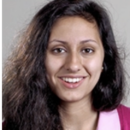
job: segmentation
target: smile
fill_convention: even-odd
[[[67,78],[63,77],[65,78],[60,78],[66,82],[71,83],[76,83],[82,80],[84,78]]]
[[[74,77],[76,76],[73,76],[69,77],[61,77],[59,78],[61,82],[63,85],[64,86],[67,88],[72,88],[70,89],[75,88],[81,87],[80,86],[83,82],[85,79],[86,78],[82,76],[78,76]]]

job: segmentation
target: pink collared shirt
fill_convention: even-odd
[[[105,112],[100,112],[99,117],[98,125],[96,130],[130,130],[130,108],[127,107],[122,105],[119,105],[116,110],[115,108],[113,111]]]
[[[99,119],[98,123],[97,130],[121,130],[119,118],[118,113],[116,108],[115,110],[108,112],[100,112]]]

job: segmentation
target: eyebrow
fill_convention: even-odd
[[[51,41],[48,43],[57,42],[64,44],[67,44],[67,42],[65,41],[55,39]],[[88,40],[84,40],[79,43],[83,44],[88,42],[92,42],[97,43],[95,40],[91,39],[86,39]]]

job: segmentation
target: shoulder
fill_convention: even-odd
[[[119,105],[117,108],[117,109],[119,116],[124,117],[130,118],[130,108],[123,105]]]
[[[124,130],[129,130],[130,126],[130,108],[123,105],[119,105],[117,108],[118,113],[121,125],[121,128]]]

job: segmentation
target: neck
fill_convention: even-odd
[[[95,130],[97,125],[98,115],[98,114],[92,107],[91,103],[89,102],[80,101],[78,102],[71,102],[67,103],[65,102],[61,103],[60,108],[59,106],[59,110],[63,126],[64,130],[80,130],[78,129],[83,130]]]

